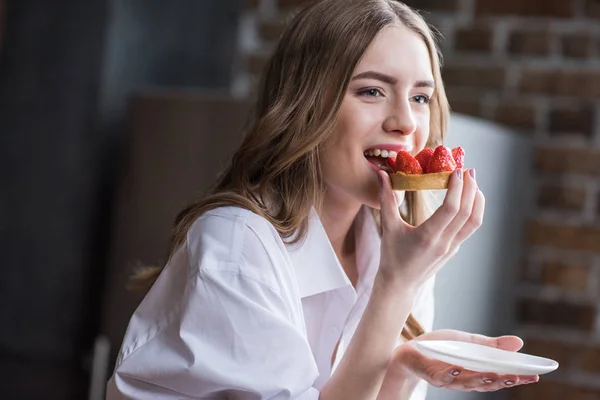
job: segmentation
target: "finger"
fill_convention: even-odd
[[[497,338],[497,347],[501,349],[514,352],[518,351],[522,348],[524,343],[522,339],[516,336],[508,335],[506,336],[502,336]]]
[[[477,390],[481,387],[485,386],[497,380],[497,375],[495,374],[475,372],[476,371],[464,371],[454,382],[446,387],[446,389],[453,390],[469,391],[473,391]]]
[[[518,378],[519,379],[517,384],[519,385],[530,384],[539,382],[539,376],[537,375],[519,375]]]
[[[460,208],[463,185],[463,176],[462,169],[456,169],[451,177],[446,195],[442,204],[432,215],[431,217],[421,224],[420,228],[423,232],[423,234],[429,237],[438,237],[447,227],[455,217]]]
[[[444,231],[442,235],[442,240],[446,240],[448,243],[453,242],[455,237],[469,220],[471,218],[477,191],[477,184],[475,178],[475,169],[469,169],[463,173],[463,188],[461,198],[461,202],[459,210],[455,217]]]
[[[463,226],[461,230],[457,233],[454,240],[453,247],[458,246],[467,239],[482,225],[485,207],[485,198],[483,194],[480,190],[476,191],[470,218],[467,221]]]
[[[517,351],[521,349],[523,345],[523,340],[517,336],[511,335],[507,335],[496,337],[491,337],[479,334],[475,334],[456,330],[446,329],[442,329],[427,333],[425,337],[418,337],[414,340],[449,340],[467,342],[492,347],[494,347],[509,351]]]
[[[539,375],[518,375],[519,383],[529,383],[538,382],[539,380]]]
[[[519,384],[520,381],[518,375],[499,375],[493,382],[480,387],[476,388],[477,391],[486,392],[490,392],[513,387]]]
[[[461,367],[450,365],[423,355],[412,344],[403,346],[403,352],[402,356],[403,364],[410,372],[419,378],[424,380],[434,387],[444,387],[450,384],[463,372]]]
[[[445,363],[444,368],[440,368],[441,364],[436,371],[434,368],[420,369],[413,372],[416,376],[425,381],[429,384],[435,387],[440,388],[448,388],[453,385],[456,380],[464,373],[460,367],[454,366],[449,366]]]
[[[379,194],[381,217],[381,221],[383,232],[388,231],[391,227],[396,226],[403,221],[399,212],[399,206],[391,185],[391,181],[389,176],[385,171],[381,170],[377,172],[380,185]]]

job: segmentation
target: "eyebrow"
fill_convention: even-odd
[[[352,81],[356,80],[365,79],[373,79],[378,80],[391,85],[395,85],[397,83],[397,79],[393,77],[379,72],[373,71],[366,71],[355,76],[351,79]],[[430,80],[421,80],[414,83],[414,87],[426,87],[435,88],[435,83]]]

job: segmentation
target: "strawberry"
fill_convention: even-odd
[[[456,147],[452,149],[452,155],[454,160],[456,164],[456,168],[463,168],[464,164],[465,150],[461,147]]]
[[[450,172],[456,170],[456,164],[452,156],[451,151],[446,147],[441,145],[436,148],[432,157],[427,166],[427,173],[443,172],[447,171]]]
[[[387,164],[391,167],[394,172],[396,172],[396,158],[388,157],[387,160]]]
[[[419,163],[421,166],[424,173],[427,173],[427,166],[434,152],[434,149],[430,148],[425,148],[419,152],[415,157],[415,158]]]
[[[423,171],[419,162],[408,152],[403,150],[398,153],[396,160],[396,171],[405,173],[406,174],[422,174]]]

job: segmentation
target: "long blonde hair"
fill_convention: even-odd
[[[209,210],[222,206],[240,206],[267,219],[287,242],[300,240],[306,235],[308,214],[312,206],[318,207],[324,190],[320,167],[319,156],[322,146],[332,133],[340,107],[355,67],[375,37],[384,27],[401,23],[419,35],[428,47],[436,89],[430,102],[431,116],[428,146],[432,147],[441,143],[446,131],[449,108],[441,78],[440,56],[432,31],[420,15],[404,4],[393,0],[320,0],[308,4],[298,12],[285,29],[264,71],[258,90],[258,97],[242,143],[208,195],[183,209],[176,218],[171,244],[171,255],[185,240],[188,229],[198,217]],[[408,192],[406,196],[406,221],[417,226],[429,215],[424,200],[419,192]],[[147,290],[161,273],[162,267],[140,269],[132,281],[130,287]],[[423,333],[422,327],[411,314],[402,332],[402,337],[409,340]]]

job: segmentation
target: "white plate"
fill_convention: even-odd
[[[557,369],[559,365],[556,361],[547,358],[516,352],[512,352],[491,347],[466,342],[450,341],[424,341],[413,341],[421,353],[431,358],[477,372],[490,372],[500,374],[533,375],[538,375],[548,373]]]

